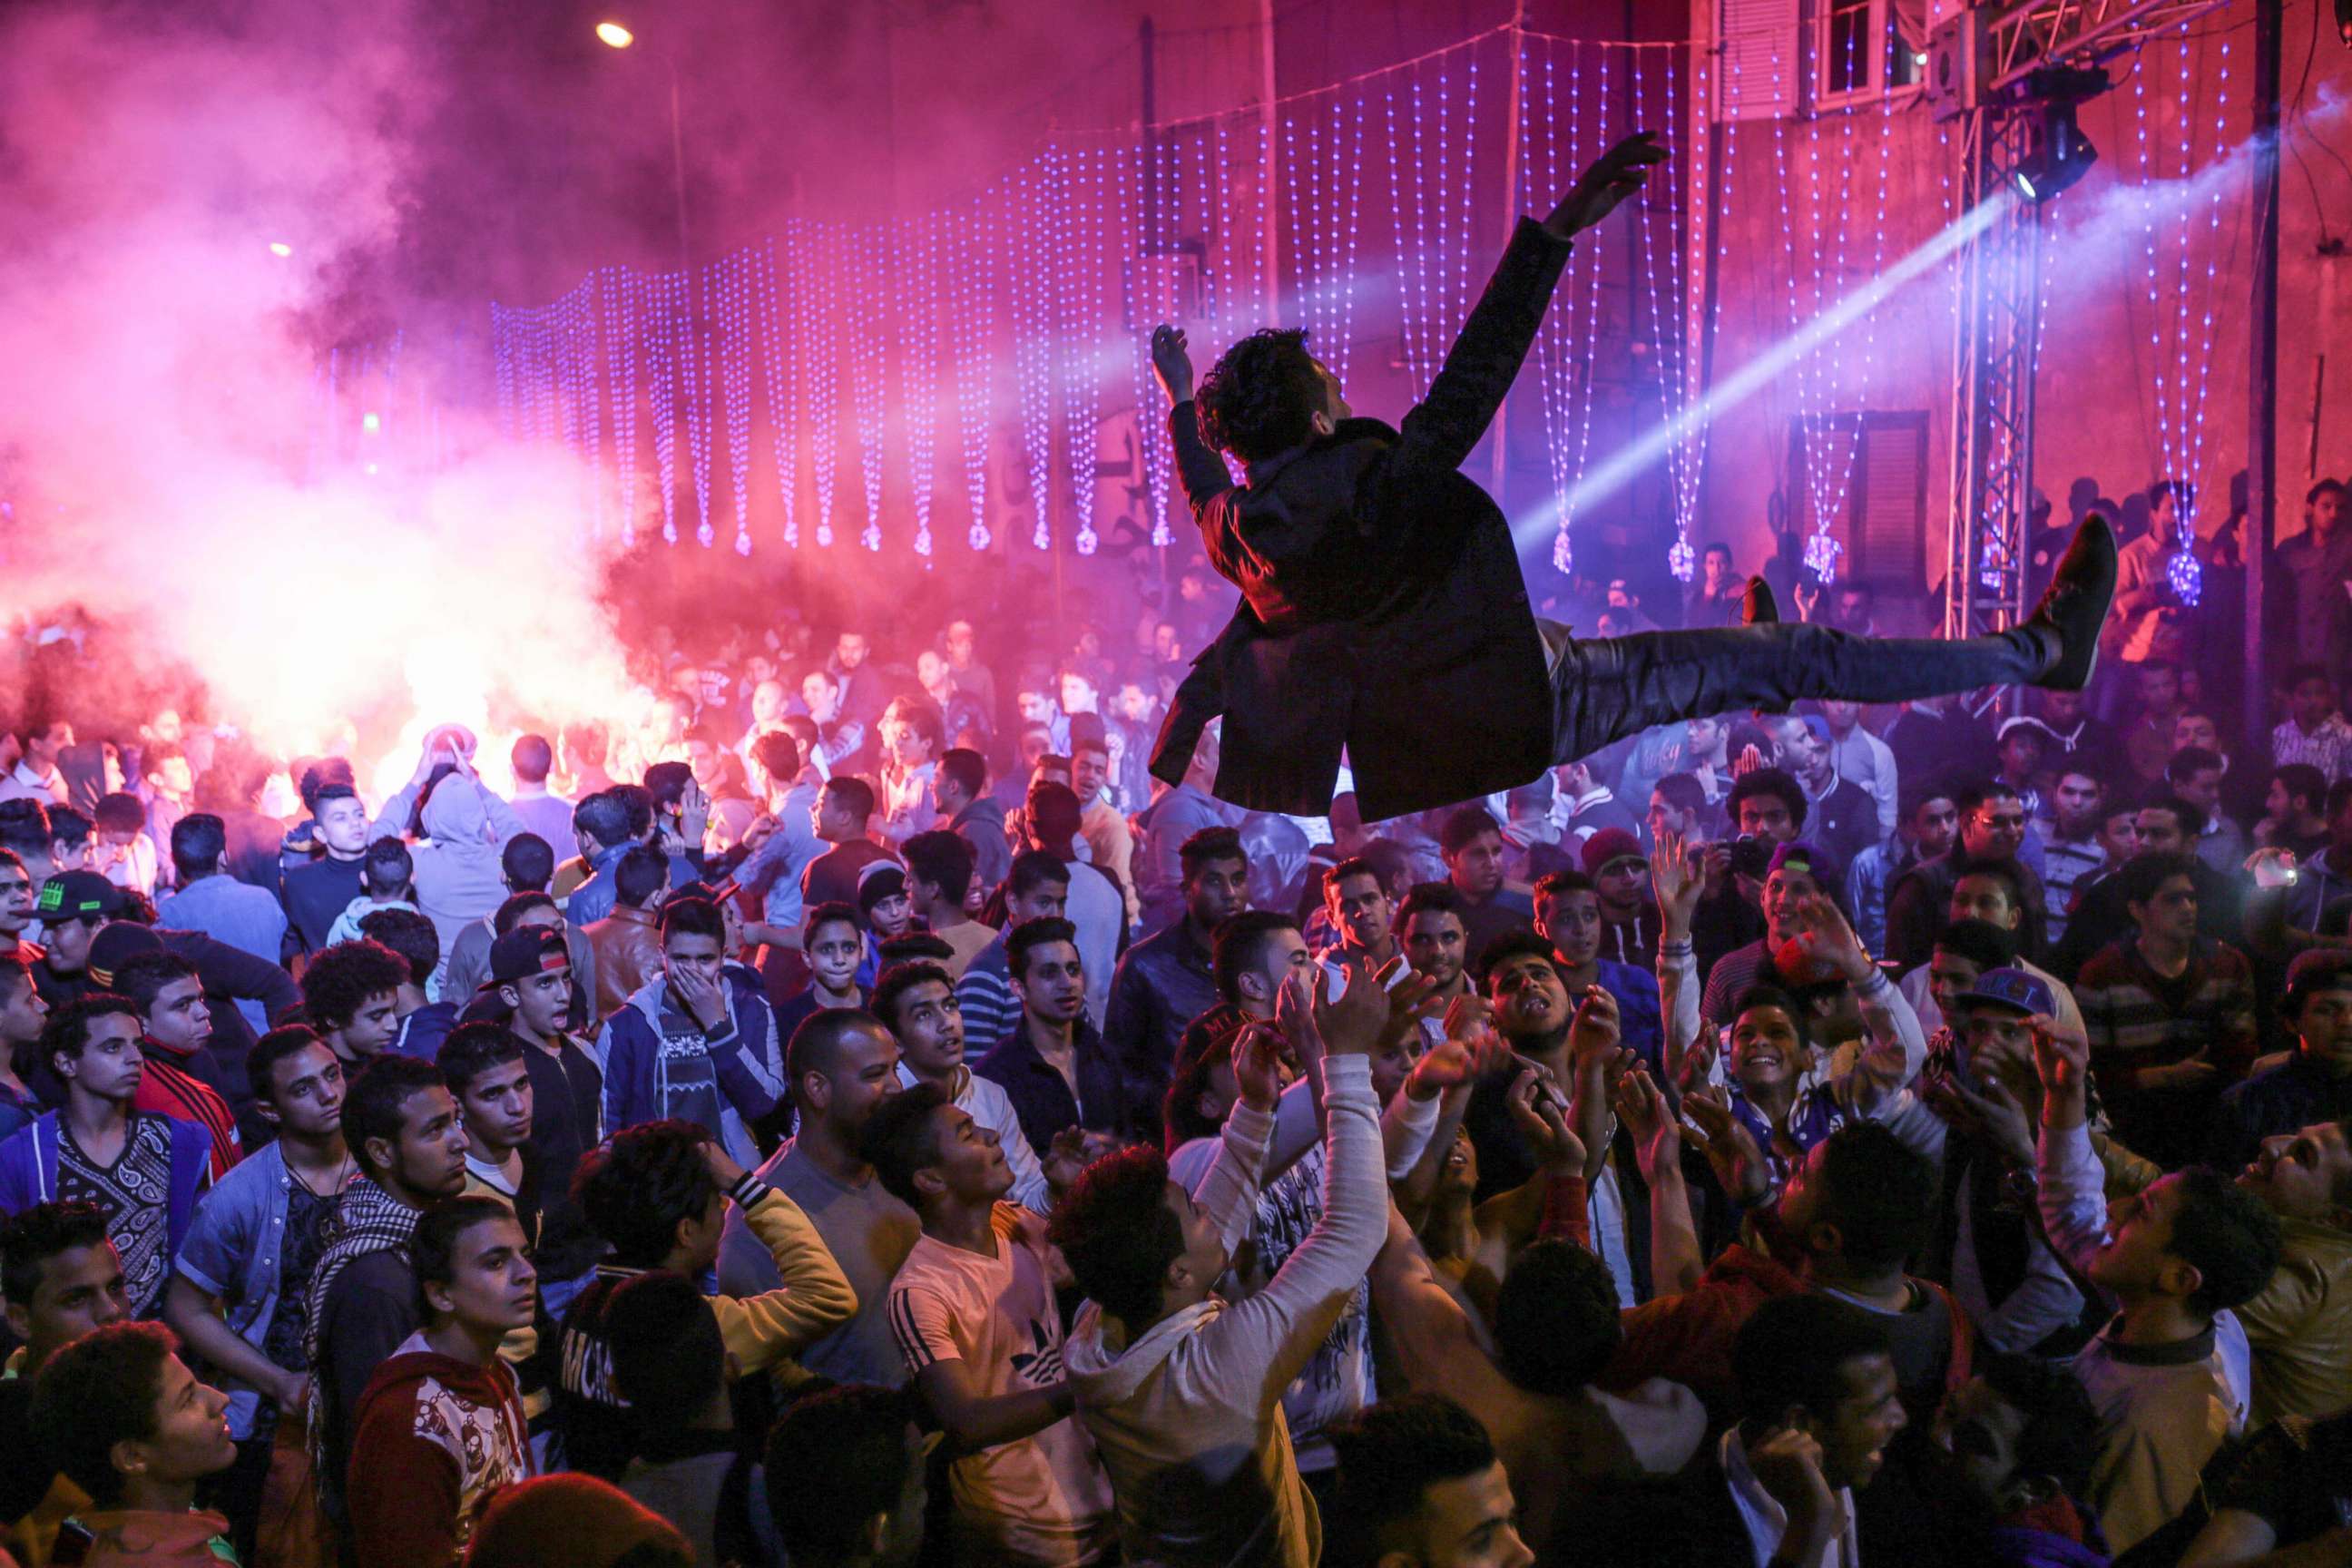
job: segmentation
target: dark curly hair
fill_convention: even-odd
[[[1516,1385],[1533,1393],[1570,1397],[1598,1377],[1622,1340],[1617,1291],[1606,1266],[1585,1248],[1562,1239],[1530,1244],[1512,1264],[1496,1300],[1494,1334],[1503,1371]]]
[[[1167,1204],[1168,1165],[1160,1150],[1139,1145],[1108,1155],[1089,1164],[1049,1219],[1049,1236],[1063,1253],[1082,1292],[1133,1331],[1157,1320],[1161,1308],[1166,1270],[1183,1253],[1184,1240],[1180,1223]]]
[[[1202,379],[1194,395],[1199,432],[1205,444],[1246,461],[1267,458],[1301,445],[1312,437],[1311,416],[1322,403],[1324,382],[1306,345],[1307,332],[1301,329],[1263,329],[1231,345]]]
[[[625,1267],[648,1268],[659,1267],[676,1242],[677,1225],[685,1219],[703,1217],[719,1189],[702,1151],[709,1136],[697,1124],[673,1119],[642,1122],[615,1132],[606,1143],[587,1152],[575,1171],[571,1193],[593,1228],[614,1247],[614,1261]]]
[[[364,938],[330,946],[318,954],[304,972],[299,985],[310,1021],[324,1031],[346,1027],[370,996],[397,990],[401,984],[413,980],[412,960],[374,940]]]

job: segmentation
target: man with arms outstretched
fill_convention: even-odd
[[[1335,375],[1307,353],[1303,331],[1264,330],[1231,346],[1195,394],[1184,332],[1164,325],[1152,335],[1153,367],[1169,396],[1177,460],[1212,564],[1242,590],[1244,603],[1179,687],[1151,762],[1156,776],[1178,783],[1208,721],[1224,717],[1215,795],[1249,809],[1319,816],[1329,806],[1344,747],[1364,818],[1375,821],[1510,789],[1651,725],[1740,709],[1784,710],[1804,698],[1888,702],[2003,683],[2078,689],[2087,681],[2116,579],[2116,543],[2104,520],[2085,522],[2030,623],[2004,633],[1960,641],[1879,641],[1811,625],[1747,625],[1584,641],[1537,626],[1502,509],[1458,470],[1494,418],[1535,337],[1575,236],[1603,220],[1667,154],[1645,132],[1622,142],[1587,171],[1544,221],[1521,220],[1494,277],[1423,401],[1396,428],[1352,416]],[[1776,622],[1768,589],[1750,585],[1747,619]],[[1219,451],[1244,464],[1244,482],[1233,483]]]

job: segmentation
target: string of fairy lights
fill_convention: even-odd
[[[1712,307],[1705,278],[1748,266],[1764,285],[1768,332],[1793,331],[1887,263],[1896,116],[1922,111],[1915,95],[1877,92],[1804,120],[1742,114],[1743,70],[1769,77],[1773,104],[1787,103],[1799,53],[1574,40],[1505,26],[1276,104],[1269,124],[1256,106],[1137,133],[1060,137],[969,196],[922,217],[865,225],[794,217],[771,238],[685,271],[604,267],[547,307],[491,306],[495,396],[510,437],[569,448],[583,462],[582,531],[631,548],[650,517],[667,542],[730,542],[830,550],[844,531],[868,552],[903,548],[924,562],[1004,547],[1093,554],[1108,541],[1174,542],[1181,507],[1146,340],[1163,315],[1188,327],[1197,365],[1259,325],[1299,326],[1342,383],[1379,354],[1416,400],[1428,393],[1507,230],[1503,205],[1538,215],[1585,163],[1640,124],[1705,147],[1705,174],[1684,145],[1617,229],[1575,247],[1515,395],[1533,396],[1509,451],[1507,483],[1546,487],[1557,518],[1552,564],[1570,574],[1580,479],[1624,419],[1646,429],[1703,412]],[[2218,300],[2222,183],[2168,197],[2231,146],[2225,115],[2192,116],[2191,83],[2229,80],[2229,38],[2148,45],[2129,80],[2133,135],[2114,162],[2147,193],[2138,208],[2158,455],[2167,476],[2200,474]],[[1883,388],[1875,311],[1853,332],[1799,355],[1768,399],[1810,433],[1791,500],[1811,521],[1802,558],[1824,580],[1835,574],[1861,448],[1859,414]],[[1668,447],[1648,514],[1676,578],[1693,575],[1708,438],[1702,416]],[[1937,129],[1944,217],[1954,217],[1949,132]],[[1893,29],[1852,47],[1879,51],[1882,81],[1900,44]],[[1279,293],[1268,298],[1267,224],[1278,226]],[[2193,601],[2195,562],[2184,552],[2171,565],[2176,586]]]

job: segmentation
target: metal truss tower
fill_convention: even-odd
[[[1960,206],[1965,213],[1991,199],[2006,204],[1959,252],[1951,437],[1951,500],[1945,635],[1963,637],[2013,626],[2027,612],[2026,549],[2032,506],[2035,375],[2041,332],[2042,205],[2020,195],[2016,177],[2032,155],[2054,97],[2086,97],[2081,73],[2229,2],[2215,0],[1981,0],[1939,24],[1933,36],[1927,92],[1939,120],[1958,122]]]

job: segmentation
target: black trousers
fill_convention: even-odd
[[[1963,640],[1870,638],[1807,623],[1647,632],[1615,638],[1569,641],[1552,672],[1555,763],[1570,762],[1653,726],[1737,710],[1784,710],[1801,700],[1841,700],[1885,704],[2034,680],[2048,668],[2052,652],[2037,633],[2021,628]]]

